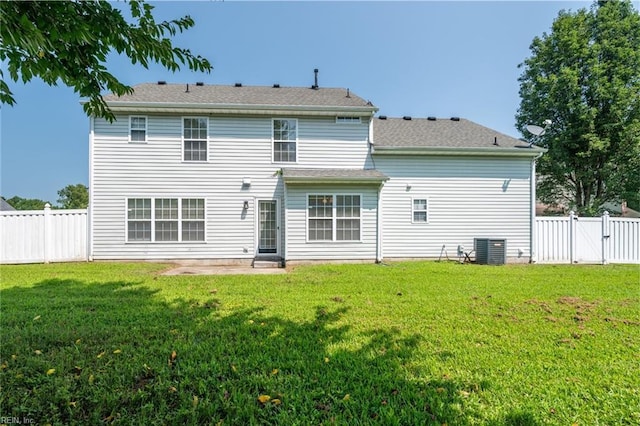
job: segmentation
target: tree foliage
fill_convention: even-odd
[[[612,0],[594,3],[589,10],[581,9],[574,13],[561,11],[552,26],[552,31],[534,39],[530,47],[531,55],[521,66],[524,71],[519,79],[521,102],[516,118],[518,127],[527,137],[532,138],[524,129],[527,124],[541,124],[546,119],[551,119],[553,123],[538,142],[548,147],[549,151],[539,161],[538,171],[540,175],[538,190],[539,198],[550,203],[561,202],[584,214],[596,213],[604,202],[637,197],[640,191],[640,15],[628,0]]]
[[[67,209],[84,209],[88,207],[89,199],[88,188],[82,184],[77,184],[73,185],[68,185],[57,192],[59,197],[58,202],[60,208]]]
[[[207,59],[195,55],[188,49],[174,47],[168,38],[193,26],[195,21],[189,16],[169,21],[156,22],[152,14],[153,6],[142,1],[129,1],[131,19],[127,20],[120,11],[105,1],[52,1],[42,2],[20,1],[0,1],[0,60],[5,61],[9,77],[14,81],[27,82],[37,76],[50,85],[56,85],[60,82],[72,88],[82,97],[89,98],[83,106],[86,114],[103,117],[113,121],[113,115],[100,95],[104,90],[120,95],[131,93],[133,88],[121,82],[106,69],[107,56],[113,52],[126,55],[134,65],[138,63],[147,68],[151,62],[158,63],[172,71],[176,71],[186,64],[190,70],[210,72],[212,67]],[[13,105],[16,101],[0,70],[0,102]]]
[[[17,210],[43,210],[47,202],[39,199],[28,199],[17,196],[14,196],[8,199],[5,199],[5,201]]]

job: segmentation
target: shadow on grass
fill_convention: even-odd
[[[227,424],[370,424],[466,424],[470,422],[469,414],[464,412],[462,398],[469,386],[446,378],[424,379],[410,378],[407,368],[420,340],[419,336],[401,337],[389,330],[372,331],[356,349],[346,349],[350,327],[337,324],[348,308],[316,307],[314,320],[297,322],[265,314],[259,309],[219,310],[224,299],[165,301],[157,292],[139,283],[113,282],[88,284],[81,281],[51,279],[29,288],[13,287],[1,291],[3,340],[0,352],[2,394],[0,398],[1,415],[31,420],[36,423],[89,424],[112,421],[122,424],[215,424],[222,420]],[[530,424],[514,418],[509,424]]]

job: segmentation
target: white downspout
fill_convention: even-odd
[[[382,243],[383,239],[382,237],[383,223],[382,197],[382,190],[384,185],[383,181],[379,186],[378,190],[377,199],[377,211],[376,250],[376,262],[381,263],[384,259]]]
[[[282,248],[283,252],[281,258],[282,256],[282,263],[286,266],[288,250],[289,235],[288,234],[288,201],[289,203],[288,197],[287,184],[285,183],[281,173],[279,178],[282,179],[284,200],[283,202],[284,218],[284,223],[280,226],[284,226],[284,244],[282,244]]]
[[[377,194],[376,229],[376,262],[381,263],[384,258],[382,241],[383,242],[382,234],[383,230],[383,221],[382,198],[382,190],[384,186],[384,181],[379,184]],[[368,146],[368,154],[370,158],[373,169],[376,169],[375,161],[373,157],[374,149],[374,138],[373,125],[375,117],[373,112],[369,123]]]
[[[537,236],[536,215],[536,160],[541,157],[542,153],[539,154],[539,155],[533,158],[531,164],[530,187],[530,263],[537,263],[537,244],[536,240]]]

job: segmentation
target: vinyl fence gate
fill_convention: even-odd
[[[534,260],[540,263],[597,263],[601,264],[614,263],[640,263],[640,219],[620,218],[611,218],[606,211],[602,217],[580,217],[571,212],[570,217],[536,217],[535,238],[536,255]]]

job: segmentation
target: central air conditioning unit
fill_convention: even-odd
[[[476,255],[475,258],[477,264],[496,265],[504,265],[506,262],[506,239],[482,238],[474,238],[474,247]]]

